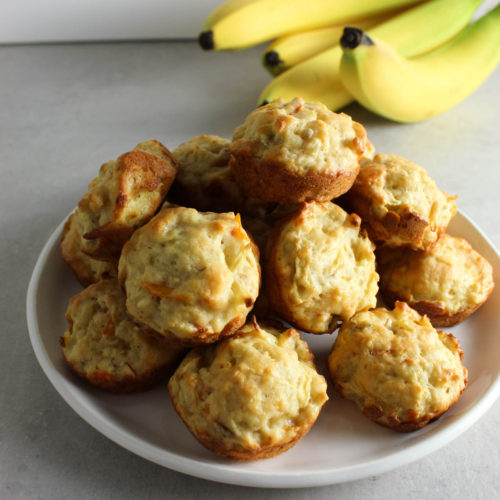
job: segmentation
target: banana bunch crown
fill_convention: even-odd
[[[307,101],[322,102],[335,112],[356,100],[372,111],[390,119],[403,122],[420,121],[449,109],[473,92],[491,73],[499,61],[499,40],[500,34],[499,5],[469,26],[471,18],[483,0],[360,0],[356,2],[345,0],[228,0],[211,13],[202,27],[198,40],[204,50],[239,50],[273,39],[262,55],[262,64],[274,77],[262,91],[257,101],[259,105],[280,98],[289,101],[298,96]]]

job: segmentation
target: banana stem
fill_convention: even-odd
[[[203,50],[213,50],[215,46],[214,41],[213,33],[212,29],[207,31],[201,32],[198,38],[198,42],[200,46]]]
[[[273,68],[279,65],[284,63],[284,62],[280,57],[277,51],[271,50],[265,54],[264,59],[265,65],[268,67]]]
[[[374,43],[370,37],[362,30],[358,28],[349,27],[345,27],[343,34],[340,40],[340,44],[342,48],[349,49],[354,49],[361,45],[374,45]]]

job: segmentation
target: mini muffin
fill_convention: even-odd
[[[177,173],[174,185],[172,187],[173,199],[183,205],[195,208],[202,211],[213,211],[217,212],[234,211],[239,211],[244,197],[242,190],[234,179],[229,164],[229,155],[227,148],[231,141],[214,135],[201,135],[194,138],[174,149],[172,153],[176,161],[177,167]]]
[[[172,151],[177,165],[177,173],[170,197],[181,205],[195,208],[202,211],[226,212],[231,211],[245,213],[254,216],[264,215],[274,207],[254,198],[247,197],[243,190],[235,180],[229,164],[230,156],[227,149],[231,141],[215,135],[202,135],[193,138]]]
[[[60,341],[64,357],[68,365],[75,373],[95,386],[110,392],[125,393],[143,390],[164,378],[174,370],[182,352],[178,346],[168,342],[164,338],[147,335],[129,318],[126,312],[124,294],[116,279],[106,279],[93,284],[71,299],[66,314],[68,327]]]
[[[85,254],[82,250],[82,237],[75,222],[75,214],[72,214],[66,222],[63,228],[61,243],[61,249],[63,258],[69,266],[81,284],[85,287],[102,279],[117,276],[117,270],[118,262],[102,261],[94,259]]]
[[[364,415],[379,424],[403,432],[416,430],[442,415],[457,401],[467,383],[467,369],[462,366],[462,351],[454,336],[434,329],[428,319],[401,302],[397,302],[392,312],[382,308],[358,313],[343,323],[328,359],[328,367],[334,384],[344,398],[354,401]]]
[[[243,124],[236,128],[229,150],[231,157],[231,164],[236,180],[250,195],[265,201],[284,203],[297,203],[310,200],[326,201],[339,196],[347,191],[353,183],[359,169],[359,162],[367,147],[366,132],[362,125],[355,122],[347,115],[334,113],[321,103],[310,103],[297,98],[285,104],[282,100],[276,100],[251,112]]]
[[[272,457],[289,449],[307,433],[316,420],[323,405],[328,398],[326,381],[316,370],[311,352],[296,330],[261,326],[255,320],[241,329],[233,336],[209,347],[193,349],[185,358],[169,381],[169,391],[174,407],[190,431],[204,446],[220,455],[239,460],[251,460]]]
[[[175,162],[169,151],[155,139],[141,143],[133,150],[122,155],[117,159],[102,165],[98,176],[89,184],[89,188],[79,203],[75,215],[74,223],[82,239],[82,252],[91,257],[101,260],[114,260],[118,258],[122,246],[129,238],[135,229],[149,220],[160,205],[175,176]]]
[[[366,159],[362,161],[360,171],[352,188],[346,196],[351,208],[361,216],[372,239],[393,246],[404,246],[418,250],[428,250],[433,246],[456,212],[455,198],[438,189],[434,181],[423,168],[412,162],[396,155],[378,154],[372,160]]]
[[[258,295],[260,280],[259,254],[256,246],[241,225],[239,214],[200,212],[191,208],[175,207],[161,210],[149,223],[137,230],[124,247],[119,262],[119,279],[126,291],[128,312],[139,323],[168,338],[190,345],[215,342],[221,337],[230,335],[242,326]]]
[[[451,236],[445,233],[440,238],[433,248],[427,252],[417,252],[404,248],[381,248],[377,253],[377,263],[380,276],[380,286],[383,297],[389,305],[398,300],[404,301],[419,312],[427,315],[434,326],[452,326],[464,320],[480,307],[487,299],[494,287],[492,268],[488,261],[474,250],[466,240]]]
[[[266,284],[268,297],[274,309],[285,319],[295,326],[312,333],[328,333],[337,328],[339,320],[348,318],[358,311],[375,307],[378,288],[378,276],[375,270],[374,246],[360,226],[362,220],[355,214],[350,215],[332,202],[308,202],[299,211],[275,226],[271,234],[266,263]]]

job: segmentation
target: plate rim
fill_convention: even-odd
[[[172,452],[143,440],[117,427],[85,405],[74,395],[67,382],[55,369],[42,342],[36,312],[38,284],[48,257],[60,235],[67,216],[54,229],[45,243],[37,259],[29,281],[26,297],[26,314],[29,337],[37,361],[53,387],[66,403],[89,425],[119,446],[143,458],[163,467],[192,476],[221,483],[252,487],[293,488],[324,486],[362,479],[372,475],[377,475],[416,461],[446,445],[468,429],[494,404],[500,394],[500,376],[496,378],[478,401],[461,416],[451,423],[425,439],[410,444],[405,449],[396,451],[386,456],[342,467],[297,471],[258,471],[236,467],[231,463],[225,464],[204,462]],[[500,253],[495,245],[476,223],[460,210],[456,210],[458,215],[484,240],[500,261]]]

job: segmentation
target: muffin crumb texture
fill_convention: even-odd
[[[233,139],[228,149],[231,156],[230,163],[236,181],[251,195],[264,201],[284,203],[297,203],[310,200],[326,201],[339,196],[350,188],[359,170],[359,162],[367,150],[371,149],[364,127],[352,120],[350,116],[343,113],[334,113],[321,103],[310,103],[298,98],[288,102],[276,100],[251,112],[243,124],[235,129]]]
[[[257,248],[241,225],[240,216],[232,213],[210,213],[182,207],[163,209],[147,224],[135,232],[123,249],[119,263],[119,278],[126,291],[128,312],[135,320],[167,338],[189,344],[210,343],[235,332],[243,324],[258,295],[260,280],[259,254]]]
[[[288,321],[300,328],[313,333],[327,333],[337,328],[338,322],[348,318],[358,311],[375,307],[378,288],[378,275],[375,269],[374,245],[361,229],[361,219],[355,214],[348,214],[338,206],[330,202],[321,203],[311,202],[305,204],[294,214],[280,225],[275,226],[270,241],[267,263],[266,284],[269,298],[274,308]]]
[[[462,351],[454,336],[434,329],[428,319],[412,309],[405,303],[397,302],[392,312],[382,308],[358,313],[343,324],[328,359],[328,366],[334,384],[344,398],[353,400],[367,417],[382,425],[404,432],[418,429],[442,415],[457,401],[467,383],[467,369],[461,365]]]
[[[327,398],[325,378],[317,373],[311,352],[296,330],[288,329],[282,331],[261,327],[256,324],[247,324],[233,336],[207,348],[196,348],[187,355],[169,382],[169,390],[175,408],[189,429],[202,444],[219,454],[240,460],[249,460],[273,456],[291,447],[311,428]]]
[[[378,154],[372,159],[362,159],[359,173],[351,189],[346,197],[353,210],[361,216],[372,239],[378,242],[383,242],[391,246],[404,246],[417,250],[429,250],[436,242],[456,212],[455,197],[449,196],[438,188],[433,180],[421,166],[397,155],[387,154]]]
[[[106,279],[91,285],[71,299],[66,314],[68,327],[60,341],[64,357],[69,367],[78,375],[92,384],[107,391],[120,393],[133,392],[146,389],[172,372],[182,353],[182,349],[160,338],[147,335],[127,316],[125,305],[125,297],[116,279]]]
[[[381,248],[377,254],[378,267],[381,277],[381,289],[384,300],[390,304],[397,300],[405,301],[422,314],[426,314],[434,326],[451,326],[465,320],[486,301],[494,287],[492,267],[488,261],[472,248],[465,239],[443,234],[431,250],[427,252],[417,252],[404,248]]]

